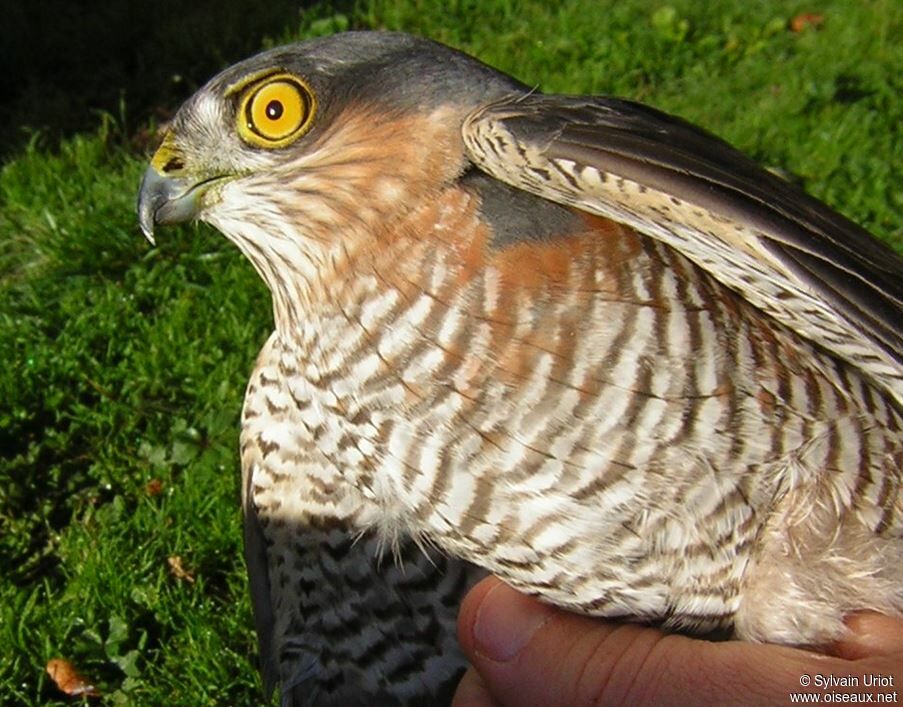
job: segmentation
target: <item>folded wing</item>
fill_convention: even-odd
[[[640,104],[612,98],[533,95],[490,105],[471,115],[462,132],[471,159],[482,170],[503,181],[537,195],[630,225],[641,233],[668,243],[767,314],[816,344],[860,369],[903,403],[903,260],[869,233],[793,185],[767,171],[723,141],[686,122]]]

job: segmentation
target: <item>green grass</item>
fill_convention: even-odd
[[[163,230],[154,249],[139,236],[132,207],[144,162],[110,120],[94,133],[69,139],[54,153],[31,147],[3,166],[0,181],[0,411],[0,704],[66,704],[43,672],[48,659],[65,656],[104,691],[104,704],[157,705],[256,704],[260,695],[240,544],[237,443],[238,415],[246,376],[270,326],[269,297],[253,271],[217,234],[200,227]],[[664,2],[579,0],[550,9],[548,3],[507,1],[434,3],[378,0],[341,16],[319,9],[273,41],[349,27],[401,29],[447,41],[549,92],[600,92],[632,97],[682,115],[725,137],[770,167],[782,170],[850,217],[903,250],[903,99],[903,46],[890,40],[903,35],[903,7],[893,0],[819,2],[824,25],[797,34],[787,30],[788,20],[811,5],[773,1]],[[178,554],[194,583],[174,577],[167,559]]]

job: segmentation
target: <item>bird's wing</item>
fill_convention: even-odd
[[[399,545],[398,565],[377,555],[377,539],[336,528],[329,530],[298,526],[285,528],[280,537],[292,537],[292,553],[281,552],[297,566],[295,583],[273,587],[267,564],[255,564],[251,554],[247,554],[266,695],[279,683],[282,707],[331,706],[369,703],[379,705],[448,704],[467,663],[456,642],[455,624],[458,606],[469,589],[485,572],[465,562],[420,549],[410,538]],[[268,543],[265,531],[257,537]],[[246,529],[252,517],[245,513]]]
[[[268,698],[279,679],[279,668],[276,657],[272,653],[275,619],[271,596],[266,549],[266,540],[256,508],[253,504],[250,489],[252,474],[249,469],[243,476],[242,506],[244,545],[244,553],[248,572],[249,586],[261,665],[260,669],[266,694]]]
[[[606,97],[586,98],[535,94],[482,107],[466,120],[462,133],[471,160],[482,170],[503,181],[537,195],[630,225],[641,233],[668,243],[750,302],[801,335],[866,372],[903,402],[903,260],[864,230],[794,186],[767,171],[723,141],[686,122],[640,104]]]

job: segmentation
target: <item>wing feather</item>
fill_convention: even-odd
[[[722,140],[682,120],[634,102],[604,97],[530,96],[489,105],[472,114],[464,126],[463,137],[472,161],[482,170],[503,181],[543,197],[626,223],[644,234],[667,242],[762,310],[805,337],[863,370],[903,402],[903,259],[869,233],[793,185],[766,170]]]

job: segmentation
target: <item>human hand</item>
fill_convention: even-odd
[[[903,619],[868,613],[854,615],[846,622],[852,633],[825,655],[788,647],[735,641],[708,642],[637,625],[608,622],[563,612],[520,594],[492,576],[479,583],[467,596],[459,613],[458,630],[460,642],[472,665],[458,687],[453,707],[472,707],[631,704],[682,705],[739,704],[789,704],[792,693],[817,692],[824,702],[827,692],[873,694],[875,702],[903,702]],[[841,686],[835,681],[854,676],[859,686]],[[864,685],[869,676],[878,676],[878,685]]]

